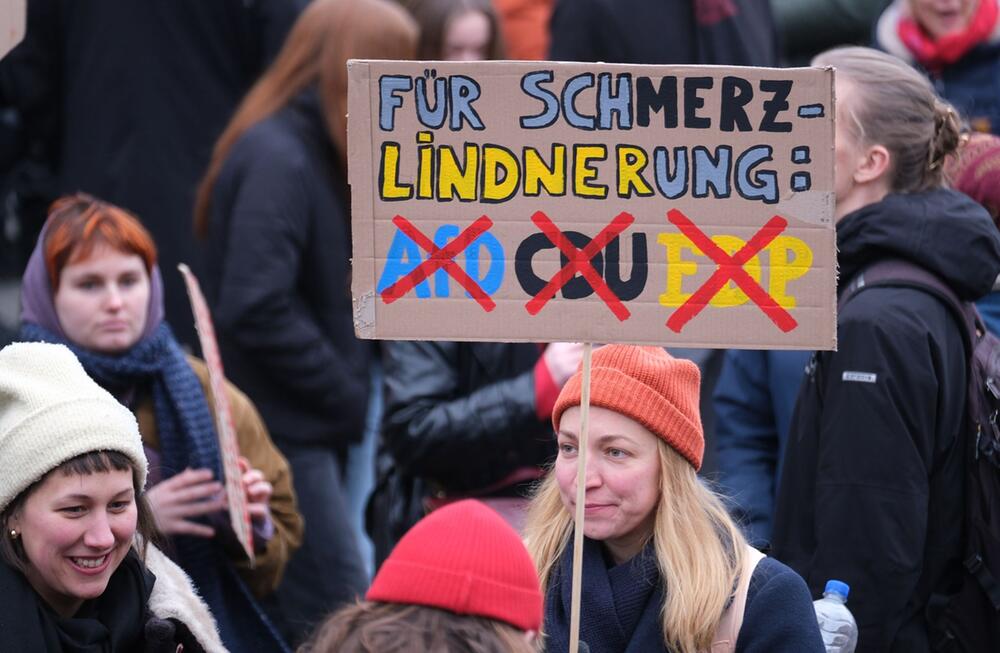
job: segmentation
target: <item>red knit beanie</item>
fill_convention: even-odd
[[[698,470],[701,466],[704,450],[704,439],[699,410],[700,371],[692,361],[673,357],[660,347],[623,345],[606,345],[592,352],[590,405],[603,407],[631,418],[665,441]],[[556,402],[552,416],[553,426],[558,432],[560,419],[565,409],[581,404],[582,368],[564,386]]]
[[[493,510],[475,500],[463,500],[440,508],[424,518],[405,534],[378,571],[365,597],[369,601],[420,605],[444,609],[458,614],[479,616],[505,622],[525,631],[540,631],[542,620],[542,599],[535,567],[517,532]]]

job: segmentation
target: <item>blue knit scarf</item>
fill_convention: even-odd
[[[588,645],[591,653],[653,653],[667,650],[664,644],[659,614],[664,595],[652,543],[630,561],[608,568],[600,542],[585,538],[583,547],[580,640]],[[545,619],[544,626],[546,651],[553,652],[567,651],[569,646],[572,564],[572,537],[550,577],[545,599]]]
[[[166,323],[161,323],[155,331],[121,355],[107,356],[82,348],[36,324],[23,323],[20,334],[21,339],[64,344],[77,356],[87,373],[99,384],[120,399],[140,388],[148,387],[152,394],[164,478],[168,478],[188,468],[212,470],[216,479],[223,479],[221,457],[213,419],[202,386]],[[280,637],[214,540],[189,536],[173,536],[170,541],[173,546],[172,556],[190,577],[215,617],[222,637],[228,648],[235,651],[287,651]]]

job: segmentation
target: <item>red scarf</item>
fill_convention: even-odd
[[[921,65],[931,72],[938,72],[962,58],[968,51],[988,38],[996,26],[998,15],[997,0],[981,0],[970,21],[963,30],[935,40],[910,16],[901,17],[896,30],[902,41]]]

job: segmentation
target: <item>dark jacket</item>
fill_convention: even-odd
[[[196,346],[190,307],[177,263],[186,262],[200,273],[200,249],[196,247],[191,220],[195,189],[208,164],[213,145],[240,100],[280,47],[304,0],[96,0],[30,0],[26,38],[0,65],[0,102],[9,102],[21,115],[27,135],[23,142],[43,148],[56,178],[55,193],[87,192],[137,213],[157,243],[164,278],[167,315],[182,342]]]
[[[775,500],[791,419],[803,372],[812,352],[801,351],[729,350],[725,353],[721,374],[714,390],[715,437],[719,475],[718,479],[724,494],[731,499],[733,516],[745,526],[749,543],[761,549],[770,545]]]
[[[549,55],[550,60],[640,64],[707,64],[775,66],[778,61],[777,43],[768,0],[726,0],[722,2],[709,0],[558,0],[550,22],[551,39]]]
[[[255,402],[275,441],[336,447],[340,452],[362,435],[368,398],[370,346],[354,337],[350,288],[350,234],[348,189],[325,128],[316,91],[307,91],[275,115],[250,128],[233,147],[213,191],[207,247],[212,252],[205,277],[206,296],[212,308],[227,376]]]
[[[660,615],[666,589],[657,570],[651,544],[641,553],[625,563],[610,566],[599,542],[585,538],[583,550],[581,618],[580,639],[588,644],[591,653],[652,653],[669,651],[663,640]],[[824,649],[808,591],[802,579],[785,565],[771,558],[764,558],[755,566],[747,592],[744,616],[735,647],[736,653],[823,653]],[[546,651],[560,653],[568,649],[571,598],[572,546],[570,542],[557,562],[546,592],[545,615]]]
[[[520,469],[535,470],[534,477],[541,476],[541,467],[552,459],[556,451],[551,422],[536,415],[534,367],[540,356],[539,346],[528,343],[386,342],[383,347],[385,406],[382,428],[383,452],[379,483],[369,527],[390,532],[372,534],[384,543],[377,548],[389,546],[422,516],[426,497],[491,496],[516,496],[525,484],[507,485],[503,482]]]
[[[813,56],[829,48],[853,43],[861,45],[869,43],[871,37],[872,27],[890,0],[771,0],[770,3],[776,28],[781,42],[784,58],[782,65],[808,66]]]
[[[4,562],[0,562],[0,593],[4,598],[4,608],[0,614],[0,651],[45,651],[49,653],[136,652],[147,653],[176,652],[181,646],[186,653],[224,653],[226,649],[220,639],[213,616],[181,569],[153,545],[148,545],[144,565],[133,548],[112,575],[100,596],[86,600],[73,617],[62,618],[42,599],[23,574]]]
[[[875,46],[902,59],[917,68],[930,78],[938,94],[954,105],[964,119],[968,121],[974,130],[1000,134],[1000,20],[987,40],[974,47],[956,62],[940,71],[923,70],[899,37],[897,27],[907,0],[896,0],[880,17],[876,28]]]
[[[987,329],[995,335],[1000,336],[1000,291],[994,291],[977,302],[977,308],[982,318]]]
[[[932,592],[946,592],[960,580],[961,528],[963,513],[963,431],[967,377],[966,355],[959,325],[942,302],[920,289],[875,287],[862,291],[845,304],[838,316],[838,352],[819,352],[811,362],[797,403],[778,496],[772,554],[803,575],[816,598],[829,578],[841,580],[851,585],[849,606],[860,626],[858,653],[890,651],[920,653],[930,648],[924,610]],[[841,289],[868,263],[889,256],[904,257],[940,276],[963,299],[974,300],[989,291],[1000,269],[1000,235],[984,210],[964,195],[946,189],[917,194],[893,195],[842,218],[837,225]]]

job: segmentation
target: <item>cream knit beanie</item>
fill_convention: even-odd
[[[23,491],[66,460],[91,451],[113,450],[127,455],[135,463],[141,487],[145,484],[147,464],[136,420],[132,413],[88,376],[72,352],[63,345],[40,343],[14,343],[0,350],[0,513]]]

